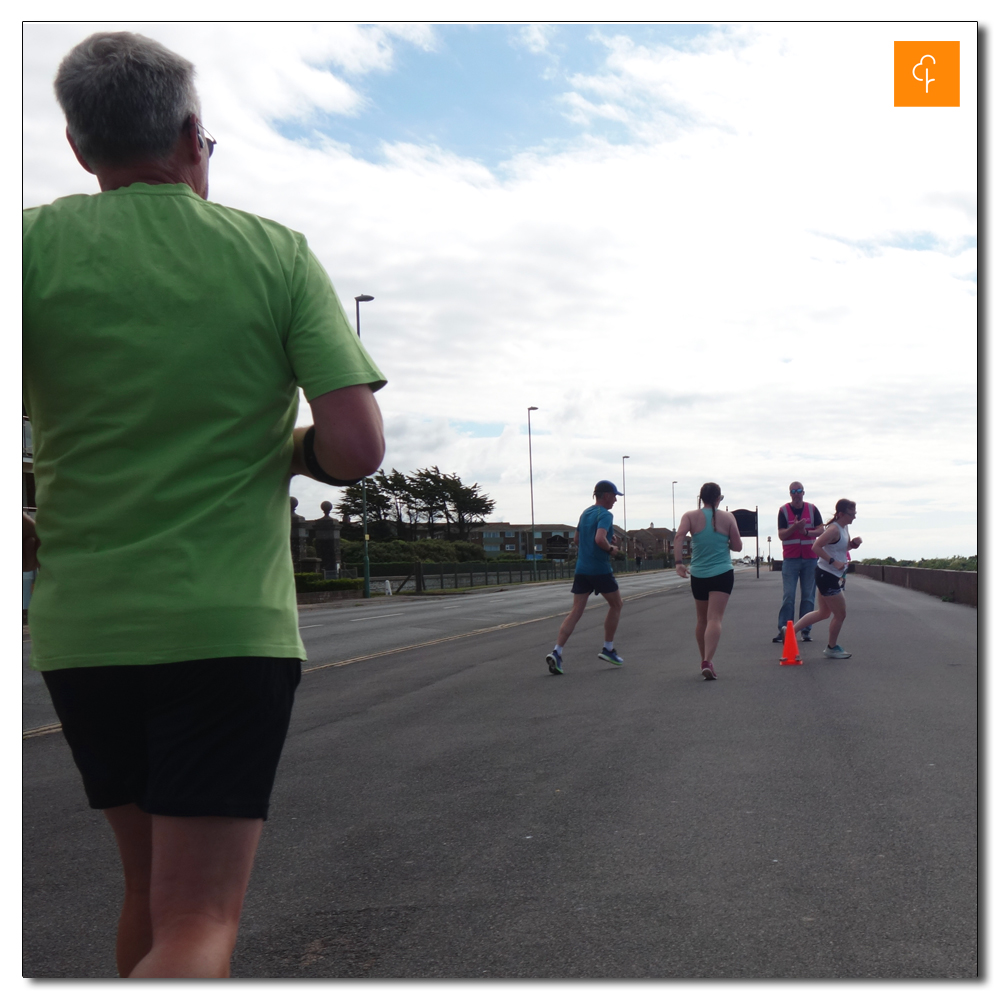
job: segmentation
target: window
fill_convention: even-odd
[[[483,531],[483,538],[500,538],[500,532],[498,531]]]
[[[514,544],[506,544],[505,547],[506,551],[516,551],[516,545]]]
[[[512,531],[508,531],[504,533],[505,537],[512,538],[516,537],[516,532]]]
[[[500,546],[495,544],[488,544],[483,546],[485,551],[500,551]]]
[[[544,547],[540,544],[535,543],[534,550],[536,552],[542,552],[543,548]]]

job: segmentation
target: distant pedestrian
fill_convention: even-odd
[[[603,479],[594,486],[595,503],[581,514],[574,537],[578,552],[574,580],[572,585],[573,607],[560,627],[555,648],[545,657],[550,673],[563,674],[562,659],[563,649],[585,609],[591,593],[603,595],[608,605],[604,626],[604,645],[597,657],[620,667],[624,661],[614,648],[614,638],[620,618],[622,602],[619,586],[612,571],[611,560],[619,551],[615,538],[611,509],[622,494],[612,482]]]
[[[799,618],[810,612],[815,608],[815,572],[816,558],[811,542],[823,532],[823,522],[819,509],[810,503],[804,502],[804,486],[796,480],[789,486],[790,502],[783,505],[778,511],[778,536],[782,543],[782,580],[783,588],[782,603],[779,611],[778,630],[772,642],[781,643],[787,622],[795,618],[795,598],[797,585],[800,591]],[[802,635],[802,641],[811,642],[809,628]]]
[[[718,485],[710,482],[703,485],[700,492],[698,509],[687,512],[683,515],[674,540],[676,572],[684,579],[690,575],[692,592],[696,605],[697,621],[695,634],[701,658],[701,673],[706,680],[717,678],[713,660],[721,635],[722,619],[735,581],[730,552],[742,552],[742,540],[736,518],[727,511],[719,510],[719,504],[724,498]],[[690,533],[692,538],[690,571],[683,563],[683,540]]]
[[[856,503],[846,499],[839,499],[836,505],[836,513],[823,532],[812,544],[817,557],[816,574],[816,586],[819,593],[819,608],[800,618],[793,627],[796,632],[803,631],[815,624],[832,616],[827,645],[822,654],[828,658],[845,659],[853,655],[838,645],[839,634],[846,618],[845,577],[850,559],[848,551],[859,547],[862,542],[860,537],[850,538],[848,527],[856,518]]]
[[[642,557],[637,555],[635,559],[635,572],[637,573],[641,571]]]

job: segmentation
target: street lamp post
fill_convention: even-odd
[[[369,538],[367,516],[366,487],[366,481],[363,477],[362,485],[363,522],[364,584],[363,596],[368,599],[371,593],[370,584],[370,566],[368,546]],[[355,296],[356,308],[356,330],[360,341],[361,336],[360,317],[360,302],[371,302],[374,297],[366,294]]]
[[[627,573],[628,567],[628,546],[627,523],[627,498],[625,495],[626,492],[623,488],[623,530],[625,537],[625,568]],[[625,488],[625,462],[630,456],[626,455],[622,457],[623,474],[622,472],[622,484]]]
[[[535,534],[534,519],[533,490],[533,470],[531,436],[531,419],[530,415],[532,411],[537,411],[538,408],[534,406],[527,407],[528,415],[529,462],[529,477],[530,499],[531,518],[530,553],[528,553],[531,564],[529,568],[531,579],[535,579],[534,538]]]

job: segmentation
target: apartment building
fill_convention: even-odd
[[[654,527],[652,522],[648,528],[628,530],[628,558],[632,559],[637,558],[645,559],[668,558],[672,550],[675,531],[670,529]]]
[[[572,543],[575,530],[575,525],[559,524],[517,524],[506,522],[486,522],[476,526],[470,533],[469,541],[481,545],[488,556],[509,555],[519,555],[524,558],[563,560],[576,557],[576,550]]]

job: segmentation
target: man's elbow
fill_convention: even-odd
[[[324,459],[330,463],[329,471],[338,478],[346,480],[359,480],[375,473],[381,467],[385,452],[385,442],[381,427],[368,429],[367,433],[360,433],[346,437],[341,437],[338,447],[322,457],[320,447],[317,447],[317,457],[324,468],[328,468]]]
[[[311,401],[315,430],[315,456],[320,466],[331,476],[345,480],[358,480],[372,474],[380,468],[385,454],[385,444],[382,415],[369,386],[352,386],[326,394]]]
[[[364,470],[357,473],[358,478],[371,475],[381,467],[385,453],[385,444],[384,437],[380,431],[376,440],[372,440],[364,451],[357,456],[358,470]]]

